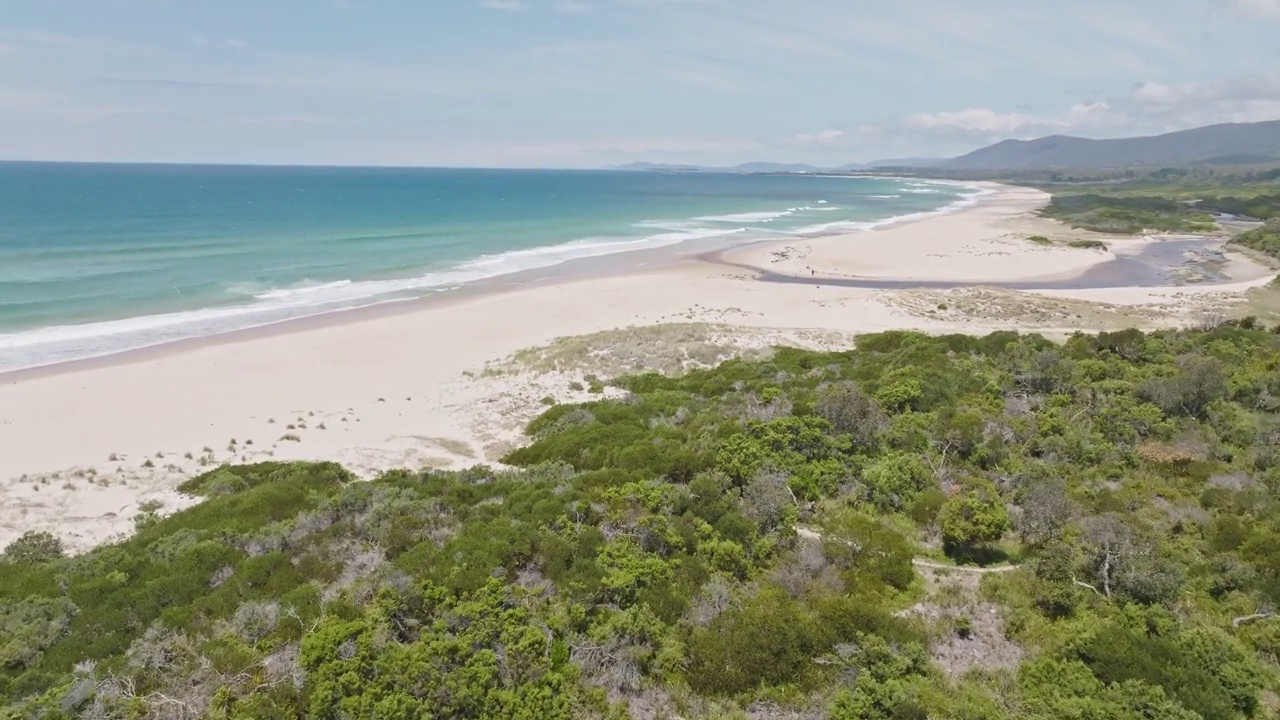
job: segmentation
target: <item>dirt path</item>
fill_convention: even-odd
[[[912,560],[913,567],[926,568],[935,570],[952,571],[979,575],[1008,572],[1018,569],[1021,565],[1007,565],[996,567],[977,567],[950,565],[918,557]],[[797,527],[796,532],[799,537],[811,540],[821,541],[823,537],[820,533],[810,528],[802,527]]]
[[[1009,572],[1018,569],[1021,565],[1007,565],[995,567],[979,567],[950,565],[929,560],[922,558],[913,558],[912,563],[916,567],[976,574],[985,574]]]

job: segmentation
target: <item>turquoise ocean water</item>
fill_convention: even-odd
[[[278,322],[287,319],[447,291],[468,282],[582,258],[711,238],[733,242],[858,230],[904,216],[936,212],[972,201],[970,189],[904,180],[804,176],[633,173],[626,172],[184,166],[0,163],[0,371],[36,366]]]

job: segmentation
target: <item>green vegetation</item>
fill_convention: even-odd
[[[1135,234],[1147,231],[1176,232],[1208,232],[1216,229],[1215,223],[1205,211],[1188,203],[1165,197],[1152,197],[1091,194],[1073,195],[1055,195],[1042,212],[1044,216],[1061,221],[1073,227],[1097,232],[1127,234]]]
[[[1232,238],[1231,242],[1274,257],[1280,258],[1280,219],[1273,218],[1269,220],[1261,227],[1239,234]]]
[[[363,483],[333,464],[271,464],[219,468],[182,486],[205,502],[168,517],[146,516],[131,539],[66,558],[53,538],[31,534],[8,548],[0,565],[0,718],[717,718],[1192,719],[1274,718],[1280,682],[1280,498],[1280,336],[1247,319],[1202,331],[1078,335],[1061,344],[1008,332],[980,338],[895,332],[861,337],[856,351],[826,353],[779,349],[769,359],[735,360],[674,378],[648,374],[612,381],[626,396],[549,409],[529,427],[532,443],[505,458],[512,470],[393,472]],[[945,659],[958,654],[975,660],[961,669]]]
[[[1272,193],[1241,197],[1225,196],[1199,201],[1197,206],[1217,212],[1261,220],[1267,220],[1280,217],[1280,193]]]
[[[1027,238],[1028,241],[1041,246],[1050,246],[1054,244],[1049,238],[1039,235],[1034,235]]]
[[[1210,232],[1217,228],[1211,214],[1224,214],[1265,221],[1280,215],[1280,194],[1275,189],[1280,170],[1230,172],[1183,169],[1165,169],[1141,174],[1131,170],[1112,178],[1067,178],[1052,174],[1048,179],[1028,177],[1020,181],[1052,193],[1053,198],[1042,214],[1078,228],[1107,233],[1134,234],[1146,231],[1167,232]]]
[[[984,180],[1036,186],[1051,191],[1061,188],[1072,188],[1074,192],[1166,193],[1172,193],[1183,199],[1193,199],[1207,195],[1216,196],[1230,194],[1246,197],[1259,194],[1273,194],[1276,189],[1275,181],[1280,180],[1280,166],[1275,163],[1257,163],[1243,162],[1232,165],[1209,167],[1182,166],[1153,169],[1134,168],[1088,169],[1035,168],[992,170],[928,168],[879,168],[875,173],[895,175],[909,174],[915,177],[960,180]]]
[[[1074,239],[1067,242],[1068,247],[1078,249],[1095,249],[1104,251],[1108,249],[1108,245],[1104,242],[1092,239]]]

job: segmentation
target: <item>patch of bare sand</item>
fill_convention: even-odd
[[[1085,329],[1110,330],[1131,327],[1152,327],[1175,324],[1194,310],[1183,303],[1157,303],[1134,305],[1094,302],[992,288],[975,287],[944,290],[919,290],[897,291],[887,296],[887,303],[915,317],[942,321],[959,325],[973,324],[985,327],[1003,325],[1027,331],[1036,331],[1051,334]],[[1217,304],[1204,303],[1200,309],[1206,311]]]

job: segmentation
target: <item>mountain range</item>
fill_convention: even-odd
[[[955,158],[896,158],[824,168],[806,164],[755,162],[728,167],[643,163],[633,163],[615,168],[625,170],[679,172],[788,173],[851,172],[888,168],[976,171],[1083,169],[1089,170],[1167,167],[1249,165],[1280,163],[1280,120],[1263,122],[1220,124],[1153,136],[1107,139],[1095,139],[1058,135],[1031,140],[1009,139]]]
[[[1220,124],[1154,136],[1097,140],[1059,135],[1032,140],[1007,140],[948,161],[940,166],[949,169],[999,170],[1014,169],[1101,169],[1209,165],[1241,165],[1260,164],[1280,161],[1280,121],[1242,124]]]

